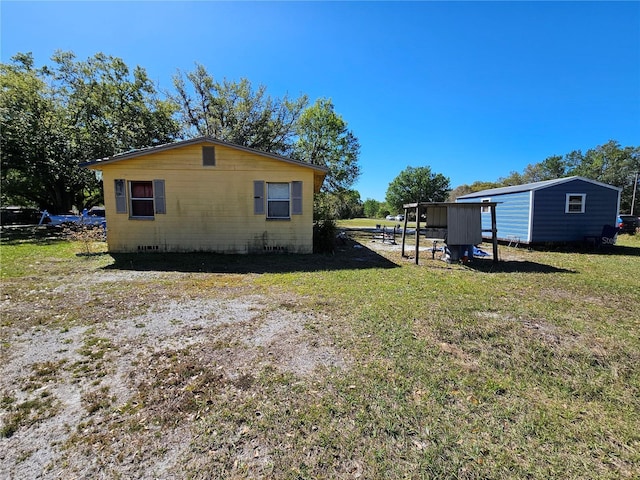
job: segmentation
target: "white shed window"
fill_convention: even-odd
[[[586,194],[569,193],[566,194],[566,198],[565,213],[585,213]]]
[[[290,183],[267,183],[267,218],[290,218]]]
[[[481,213],[489,213],[490,211],[490,207],[488,206],[482,206],[481,209]],[[487,203],[491,201],[491,198],[483,198],[482,200],[481,198],[481,203]]]

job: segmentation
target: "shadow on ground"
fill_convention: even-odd
[[[531,245],[528,247],[530,250],[544,252],[567,253],[592,254],[597,255],[610,255],[633,256],[640,256],[640,248],[636,247],[617,244],[615,245],[604,245],[596,246],[585,243],[572,243],[566,244],[560,243],[553,244]]]
[[[66,233],[62,227],[30,226],[2,226],[0,236],[2,245],[16,245],[25,243],[48,244],[64,241],[68,239],[67,231]]]
[[[601,250],[599,253],[606,255],[622,255],[635,256],[640,257],[640,248],[635,247],[627,246],[616,245],[615,247],[609,249]]]
[[[575,270],[567,269],[530,261],[507,260],[503,260],[494,263],[492,259],[482,258],[476,258],[471,262],[465,265],[466,268],[486,273],[552,273],[579,273]]]
[[[356,241],[348,240],[342,245],[338,246],[333,254],[312,254],[308,255],[277,253],[270,254],[230,255],[210,253],[111,253],[114,263],[104,268],[122,270],[195,272],[212,273],[278,273],[347,270],[362,269],[396,268],[400,266]]]

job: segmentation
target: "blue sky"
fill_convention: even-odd
[[[366,198],[383,200],[389,183],[407,166],[425,166],[450,178],[452,187],[477,181],[493,181],[553,155],[592,148],[614,138],[624,146],[640,146],[640,2],[150,2],[21,2],[1,1],[1,62],[20,52],[32,52],[38,65],[46,64],[55,50],[71,50],[82,60],[99,52],[120,57],[131,67],[142,65],[161,89],[171,89],[171,78],[177,70],[190,71],[198,61],[216,78],[235,80],[246,77],[255,85],[264,84],[272,97],[308,95],[311,100],[328,96],[361,143],[362,176],[354,187]]]

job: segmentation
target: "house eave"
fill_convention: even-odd
[[[323,179],[329,168],[311,164],[283,156],[223,141],[206,136],[193,138],[161,145],[143,148],[129,151],[111,156],[82,163],[80,166],[94,170],[99,170],[104,165],[114,163],[155,153],[197,144],[208,144],[216,146],[222,146],[255,154],[264,157],[311,169],[321,174]]]

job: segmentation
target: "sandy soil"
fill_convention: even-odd
[[[250,382],[254,372],[266,365],[303,377],[311,374],[318,368],[347,368],[349,362],[318,329],[310,330],[304,326],[321,320],[288,308],[297,301],[275,293],[271,295],[234,295],[205,300],[188,297],[149,305],[144,312],[133,317],[112,313],[108,322],[65,328],[35,326],[26,330],[3,328],[0,386],[3,401],[0,419],[5,426],[10,420],[11,406],[38,403],[28,414],[29,420],[7,438],[0,438],[0,478],[174,478],[181,452],[190,444],[192,434],[187,422],[163,431],[160,436],[153,425],[145,425],[133,434],[114,433],[122,421],[117,412],[133,408],[140,399],[141,386],[152,383],[168,371],[172,358],[181,355],[198,364],[193,377],[212,371],[220,380],[241,388],[244,382]],[[70,285],[59,282],[58,293],[86,284],[135,281],[148,272],[101,272],[87,279],[69,278]],[[5,297],[0,310],[1,315],[26,315],[23,309],[34,308]],[[71,448],[78,435],[85,437],[82,448]],[[92,436],[96,438],[95,450],[85,441]],[[140,411],[140,422],[145,423],[146,409]],[[180,273],[164,273],[165,281]],[[158,463],[157,451],[162,451],[162,462]],[[69,300],[83,297],[79,292]],[[114,465],[108,469],[110,456]],[[191,383],[197,383],[197,378],[190,378]]]

